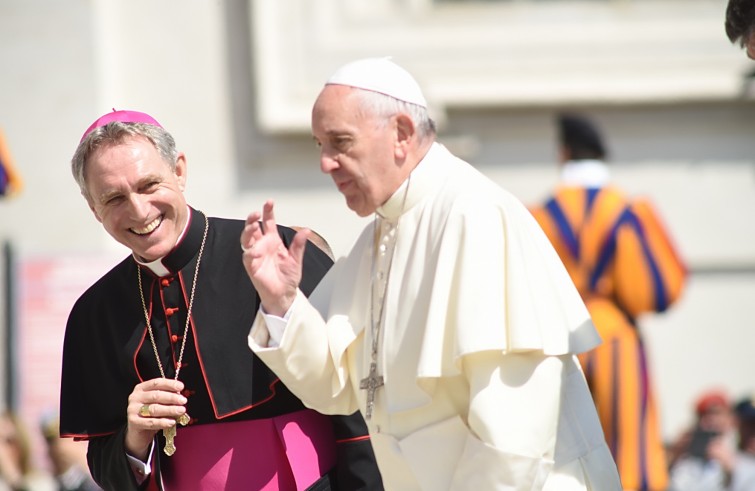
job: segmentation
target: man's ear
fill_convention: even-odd
[[[183,152],[179,152],[176,162],[174,173],[176,175],[178,182],[180,191],[184,193],[185,189],[187,176],[187,163],[185,154]]]
[[[416,137],[416,128],[412,119],[406,113],[400,113],[395,117],[396,131],[395,154],[396,158],[403,160],[409,152],[410,146]]]

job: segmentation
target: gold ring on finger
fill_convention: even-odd
[[[139,411],[139,415],[142,417],[151,417],[150,405],[146,404],[144,404],[140,407]]]

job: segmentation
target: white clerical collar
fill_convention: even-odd
[[[606,185],[610,178],[610,173],[608,167],[603,161],[597,160],[575,160],[564,163],[561,172],[561,183],[567,185],[589,187],[602,187]]]
[[[409,176],[385,203],[376,210],[377,214],[384,218],[390,219],[394,219],[413,207],[425,194],[425,190],[431,182],[432,166],[425,163],[432,160],[438,155],[444,151],[444,147],[435,141],[426,154],[412,171]]]
[[[171,272],[162,262],[165,257],[162,257],[150,262],[144,262],[139,259],[136,254],[132,254],[136,262],[141,265],[150,269],[156,276],[161,277],[167,276],[171,274]],[[184,229],[176,241],[176,245],[179,244],[187,232],[191,221],[192,212],[187,204],[187,218]]]

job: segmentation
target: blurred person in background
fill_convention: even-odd
[[[732,407],[722,407],[719,401],[708,400],[704,408],[698,407],[698,411],[702,410],[697,424],[688,436],[683,436],[683,451],[671,468],[671,482],[670,491],[755,491],[755,408],[752,397],[745,397]]]
[[[153,117],[137,111],[114,111],[97,119],[85,132],[72,159],[72,173],[95,218],[113,238],[132,252],[80,296],[69,315],[64,341],[60,413],[61,436],[88,440],[88,463],[92,476],[106,490],[137,490],[147,486],[177,490],[318,489],[381,490],[382,485],[362,415],[327,416],[307,408],[249,349],[245,341],[260,300],[242,265],[239,237],[245,221],[208,216],[188,204],[184,194],[188,171],[186,154],[177,150],[174,138]],[[304,251],[304,289],[308,295],[333,262],[314,245]],[[287,244],[295,231],[282,226],[275,230]]]
[[[734,407],[738,435],[737,440],[737,453],[724,464],[729,482],[729,491],[750,491],[755,490],[755,396],[747,396],[740,400]]]
[[[19,417],[11,411],[6,410],[0,414],[0,491],[51,491],[55,489],[53,484],[47,475],[34,469],[32,461],[32,454],[29,436],[25,425]]]
[[[594,123],[581,114],[561,114],[557,119],[561,180],[543,204],[530,209],[554,246],[586,304],[603,342],[600,346],[579,356],[597,408],[607,442],[617,464],[625,490],[664,491],[668,483],[667,465],[649,366],[636,318],[645,312],[662,312],[681,296],[687,270],[653,207],[647,200],[633,198],[611,183],[604,140]]]
[[[67,438],[61,438],[59,431],[59,420],[56,414],[46,412],[40,420],[40,430],[47,447],[47,453],[51,467],[51,471],[57,486],[57,491],[97,491],[101,489],[93,480],[88,470],[86,458],[86,443]]]
[[[750,58],[755,59],[755,0],[729,0],[725,16],[725,30],[729,40],[733,43],[739,43],[741,47],[745,48],[747,54]]]
[[[723,391],[711,390],[700,395],[695,402],[694,407],[695,422],[670,445],[669,457],[670,471],[670,490],[676,491],[711,490],[723,489],[725,482],[724,470],[715,457],[733,452],[736,448],[736,433],[735,422],[729,398]]]
[[[27,477],[31,471],[31,457],[28,436],[18,418],[12,412],[7,411],[0,414],[0,490],[23,490],[28,489]]]

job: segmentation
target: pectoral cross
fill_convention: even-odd
[[[174,439],[176,435],[176,425],[175,425],[163,430],[163,434],[166,440],[166,443],[164,447],[164,453],[169,456],[171,456],[175,453],[176,449],[175,442],[174,444]]]
[[[360,389],[367,389],[366,418],[368,421],[371,417],[374,405],[375,391],[380,387],[384,385],[384,381],[383,377],[377,375],[377,367],[376,362],[371,362],[368,376],[360,381]]]
[[[174,440],[176,436],[176,425],[171,427],[163,430],[163,434],[166,440],[166,443],[164,449],[164,453],[169,456],[171,456],[175,453],[176,449]],[[184,427],[188,424],[190,419],[188,415],[185,413],[177,419],[177,423]]]

